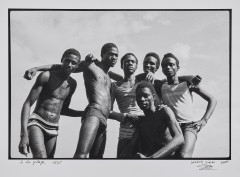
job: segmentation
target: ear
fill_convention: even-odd
[[[156,98],[155,94],[152,94],[154,101]]]
[[[178,71],[180,68],[179,64],[177,67]]]

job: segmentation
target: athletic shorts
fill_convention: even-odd
[[[83,122],[85,118],[90,116],[94,116],[98,118],[100,122],[100,124],[105,125],[103,126],[107,127],[107,119],[100,109],[93,106],[87,106],[85,110],[84,111],[82,118],[82,120]]]
[[[198,129],[196,126],[193,126],[194,122],[190,122],[188,123],[179,123],[180,126],[183,133],[186,131],[188,131],[192,132],[195,136],[197,139]]]
[[[56,136],[58,135],[58,131],[59,127],[57,123],[52,123],[48,122],[42,118],[37,114],[36,113],[32,113],[30,117],[29,118],[28,123],[28,127],[31,126],[35,125],[36,126],[40,127],[45,133],[49,135]]]

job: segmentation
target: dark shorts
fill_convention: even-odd
[[[100,122],[100,125],[105,125],[103,126],[107,127],[107,119],[100,109],[93,106],[87,106],[85,110],[84,109],[84,113],[82,117],[82,121],[85,121],[83,120],[87,118],[85,117],[93,116],[98,118]]]
[[[188,131],[192,132],[195,136],[197,139],[198,129],[196,126],[193,126],[193,122],[189,122],[191,123],[179,123],[180,126],[183,133],[187,131]]]

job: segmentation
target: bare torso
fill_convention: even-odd
[[[144,155],[151,155],[164,146],[172,139],[172,137],[169,130],[168,125],[165,118],[163,117],[165,116],[164,109],[159,110],[161,111],[156,111],[151,117],[147,117],[144,119],[143,120],[140,126],[140,137],[141,135],[140,141],[140,145]]]
[[[71,91],[73,87],[73,80],[70,76],[68,80],[66,80],[62,79],[57,72],[50,72],[49,79],[48,77],[48,82],[44,85],[37,101],[36,106],[34,112],[35,113],[37,114],[45,120],[52,123],[58,123],[60,116],[61,111],[64,101]]]
[[[89,102],[89,105],[92,105],[99,108],[106,117],[108,117],[110,112],[111,104],[110,89],[111,85],[111,81],[107,73],[104,72],[103,69],[102,69],[94,63],[92,63],[84,70],[83,74],[86,90],[87,97]]]

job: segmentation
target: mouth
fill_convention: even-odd
[[[149,68],[145,68],[145,72],[151,72],[153,71]]]
[[[72,69],[68,68],[65,68],[65,71],[69,73],[72,72]]]
[[[147,107],[147,104],[145,103],[139,103],[139,107],[143,108]]]

